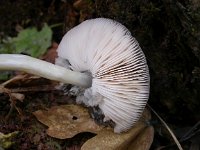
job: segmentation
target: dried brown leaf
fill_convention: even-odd
[[[56,51],[58,47],[58,44],[55,42],[53,42],[52,45],[48,50],[48,51],[40,58],[48,62],[55,63],[55,59],[59,56],[57,56],[57,51]]]
[[[119,134],[114,133],[112,129],[106,129],[108,128],[103,129],[94,137],[90,139],[86,142],[84,144],[81,148],[81,150],[127,150],[148,150],[151,145],[153,138],[154,132],[153,127],[149,126],[147,126],[146,121],[147,121],[151,118],[150,113],[149,111],[145,110],[142,117],[141,117],[140,121],[137,122],[132,129],[131,128],[128,132]]]
[[[1,84],[4,88],[5,87],[10,84],[14,83],[25,78],[27,76],[25,75],[19,74],[21,75],[18,75],[8,80]]]
[[[11,97],[13,97],[15,99],[20,100],[18,101],[23,102],[24,98],[25,98],[24,94],[18,93],[10,93]]]
[[[97,125],[90,117],[90,116],[87,109],[81,106],[77,105],[63,105],[61,106],[55,106],[47,110],[39,110],[33,113],[40,122],[48,126],[47,134],[50,136],[61,139],[71,138],[72,137],[79,133],[84,132],[88,132],[97,133],[100,129],[101,131],[102,127]]]
[[[151,145],[153,141],[154,133],[154,128],[152,126],[148,126],[141,132],[140,133],[137,138],[132,141],[128,148],[128,150],[149,150]]]
[[[28,92],[45,91],[50,91],[55,90],[55,86],[59,83],[52,81],[48,80],[41,77],[36,76],[27,74],[20,74],[16,76],[5,82],[0,85],[0,93],[3,93],[2,88],[6,88],[9,89],[10,93],[15,93]]]
[[[61,139],[71,138],[77,134],[83,132],[90,132],[98,134],[86,142],[85,142],[81,148],[81,150],[96,150],[94,149],[102,150],[106,149],[107,150],[122,150],[126,149],[130,150],[134,149],[135,150],[148,150],[153,140],[154,131],[153,127],[147,125],[148,120],[150,120],[151,116],[149,111],[145,110],[140,120],[136,123],[134,127],[127,132],[119,134],[114,133],[112,128],[104,128],[97,125],[95,123],[90,117],[86,108],[78,105],[63,105],[61,106],[56,106],[51,108],[46,111],[39,110],[34,113],[38,120],[49,127],[47,131],[47,135]]]
[[[142,122],[138,122],[132,129],[125,133],[119,134],[114,133],[113,130],[114,129],[104,129],[101,131],[94,137],[90,139],[86,142],[84,144],[81,148],[81,150],[106,150],[104,149],[108,150],[125,149],[132,140],[136,138],[141,131],[145,128],[145,126]]]
[[[40,77],[28,74],[20,74],[3,83],[2,86],[3,86],[10,89],[17,88],[26,88],[36,86],[39,88],[37,89],[41,89],[40,86],[50,84],[51,82],[50,80],[42,78],[43,77]]]

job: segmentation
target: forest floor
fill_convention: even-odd
[[[106,1],[106,4],[100,0],[96,2],[89,0],[79,0],[61,1],[57,0],[45,1],[32,1],[20,0],[15,2],[13,1],[2,0],[0,3],[0,16],[1,20],[0,29],[0,49],[4,41],[12,37],[16,37],[20,31],[29,27],[35,27],[40,31],[46,22],[50,26],[56,26],[52,28],[53,33],[50,47],[45,53],[38,58],[54,63],[56,56],[57,58],[56,49],[64,33],[84,20],[96,17],[108,17],[120,21],[128,27],[131,31],[135,33],[137,40],[141,43],[149,65],[151,77],[151,91],[149,103],[166,122],[171,128],[179,140],[184,149],[197,150],[200,146],[200,103],[199,98],[200,94],[200,66],[199,62],[200,58],[199,43],[199,32],[194,24],[192,27],[188,24],[187,16],[175,6],[184,6],[185,11],[187,5],[186,1],[174,3],[161,1],[157,3],[153,1],[142,1],[134,3],[134,1],[130,0],[130,5],[123,1]],[[0,71],[0,150],[1,150],[1,142],[2,134],[9,134],[6,142],[7,149],[15,149],[26,150],[30,149],[47,150],[61,149],[70,150],[78,150],[89,139],[97,134],[88,132],[80,133],[71,138],[65,139],[60,139],[52,137],[47,134],[47,126],[38,121],[37,117],[32,113],[38,110],[45,110],[54,106],[70,104],[75,104],[75,97],[66,95],[63,91],[55,88],[58,83],[41,78],[25,74],[21,72],[5,71],[7,72]],[[152,112],[152,118],[149,124],[154,127],[154,137],[151,149],[177,149],[173,139],[161,122]],[[200,13],[195,10],[200,7],[199,3],[194,4],[195,0],[192,1],[195,8],[189,8],[194,11],[197,18]]]

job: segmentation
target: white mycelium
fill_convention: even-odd
[[[85,21],[67,32],[60,43],[57,51],[59,56],[57,60],[59,65],[61,61],[66,60],[66,66],[71,68],[71,70],[79,72],[89,72],[92,77],[92,87],[86,88],[83,95],[77,97],[77,101],[81,101],[87,105],[92,106],[99,106],[105,116],[104,120],[110,120],[114,121],[116,125],[114,131],[118,133],[127,130],[132,127],[134,123],[138,120],[147,102],[149,95],[149,80],[150,80],[148,68],[145,57],[137,41],[131,35],[131,34],[126,27],[115,21],[103,18],[98,18]]]

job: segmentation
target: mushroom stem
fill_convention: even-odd
[[[51,63],[38,59],[29,56],[18,54],[0,54],[0,70],[10,70],[23,71],[32,74],[36,75],[52,80],[59,81],[65,83],[76,85],[84,87],[90,87],[92,82],[92,78],[88,75],[89,74],[72,71],[63,67],[55,65]]]

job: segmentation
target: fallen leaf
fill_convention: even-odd
[[[136,138],[141,131],[145,128],[145,126],[142,122],[138,122],[132,129],[127,132],[119,134],[113,132],[113,129],[107,129],[107,128],[102,130],[94,137],[85,142],[81,148],[81,150],[110,150],[121,149],[125,149],[132,140]]]
[[[25,97],[24,94],[18,93],[10,93],[11,97],[20,101],[20,102],[24,102],[23,101]]]
[[[148,126],[144,129],[142,130],[144,131],[140,132],[140,133],[136,139],[134,139],[128,147],[128,150],[149,150],[151,145],[153,141],[154,135],[154,128],[152,126]]]
[[[71,138],[77,134],[83,132],[89,132],[96,133],[97,135],[85,142],[81,148],[81,150],[116,150],[114,149],[121,150],[125,149],[130,150],[148,150],[150,147],[153,140],[154,131],[153,127],[148,125],[148,122],[151,118],[150,112],[147,110],[145,110],[140,120],[128,131],[120,134],[114,133],[112,128],[99,126],[91,119],[87,109],[79,105],[63,105],[61,106],[55,106],[47,110],[39,110],[33,113],[39,121],[48,126],[47,134],[50,136],[61,139]]]
[[[58,47],[58,44],[55,42],[53,42],[52,45],[48,50],[42,57],[41,55],[41,59],[46,61],[49,62],[50,62],[54,64],[55,63],[55,59],[59,56],[57,56],[57,51],[56,51]]]
[[[10,84],[17,82],[19,80],[23,80],[21,79],[25,78],[25,75],[18,75],[8,80],[1,84],[1,86],[5,87]]]
[[[5,87],[0,85],[0,93],[4,93],[8,94],[10,98],[12,101],[16,100],[20,100],[18,101],[23,102],[24,98],[25,98],[24,94],[18,93],[11,93],[13,92],[9,89],[5,88]]]
[[[40,122],[48,126],[47,134],[52,137],[59,138],[57,139],[62,139],[71,138],[77,134],[83,132],[87,132],[96,133],[102,129],[104,127],[102,127],[98,125],[91,119],[87,109],[81,106],[77,105],[62,105],[60,106],[55,106],[47,110],[39,110],[33,113]]]
[[[39,87],[43,85],[48,85],[52,82],[50,80],[46,79],[45,79],[41,77],[36,76],[27,74],[20,74],[3,83],[1,85],[7,88],[11,89],[16,88],[20,88],[37,86]],[[39,89],[41,89],[40,87]]]
[[[56,90],[55,87],[57,84],[57,82],[51,81],[47,79],[40,77],[32,75],[26,74],[19,74],[9,80],[8,80],[0,85],[0,93],[1,91],[1,87],[3,87],[9,89],[11,93],[29,92],[42,91],[49,91]],[[20,100],[22,98],[21,96]]]
[[[148,126],[147,122],[151,119],[150,112],[146,110],[145,110],[140,120],[127,132],[119,134],[114,133],[113,130],[114,129],[106,129],[108,128],[103,129],[94,137],[85,142],[81,148],[81,150],[117,150],[115,149],[120,150],[147,150],[149,149],[151,145],[153,140],[154,130],[152,126]]]
[[[10,115],[15,108],[18,112],[22,121],[24,118],[23,111],[18,107],[17,106],[17,101],[23,102],[25,95],[21,93],[23,92],[47,91],[51,91],[56,90],[55,87],[57,83],[53,81],[48,80],[40,77],[27,74],[20,74],[0,84],[0,93],[4,93],[8,95],[9,96],[10,106],[11,106],[9,111],[7,115],[6,116],[6,121],[10,116]]]
[[[49,46],[51,45],[52,35],[52,29],[46,24],[44,24],[43,28],[39,31],[34,27],[21,30],[18,34],[17,37],[9,38],[2,43],[0,49],[1,52],[4,53],[23,53],[31,55],[33,57],[38,57],[44,54]]]
[[[21,118],[23,118],[23,114],[21,109],[20,108],[16,106],[17,101],[15,100],[21,101],[19,102],[23,102],[24,98],[25,98],[24,94],[18,93],[12,93],[10,89],[5,88],[4,86],[0,85],[0,93],[4,93],[8,95],[10,98],[9,97],[10,104],[10,108],[9,112],[6,117],[5,119],[7,120],[9,117],[14,108],[17,110]]]

